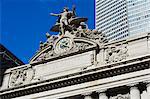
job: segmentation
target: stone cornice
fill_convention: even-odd
[[[142,70],[150,68],[150,61],[148,60],[146,61],[145,61],[138,63],[132,64],[117,68],[110,69],[103,71],[96,72],[97,71],[100,69],[101,68],[99,68],[88,70],[82,72],[76,73],[78,74],[67,75],[68,77],[67,78],[69,79],[64,80],[61,78],[65,78],[64,77],[51,79],[46,81],[46,82],[50,82],[52,83],[46,83],[48,84],[41,85],[34,87],[33,88],[30,84],[31,87],[30,88],[18,91],[16,91],[9,93],[9,92],[5,94],[3,94],[1,95],[2,99],[15,97],[31,94],[40,92],[50,90],[59,88],[64,87],[70,86],[72,85],[79,84],[87,82],[94,81],[96,80],[105,78],[119,75],[133,72]],[[69,76],[73,76],[75,75],[81,75],[78,77],[70,78],[69,77]],[[13,89],[6,90],[1,91],[1,93],[4,93],[5,91],[14,90],[16,89],[14,88],[15,89],[11,88]],[[96,73],[86,74],[86,73],[90,72],[94,71],[96,71],[94,72]],[[50,81],[59,80],[57,79],[62,79],[62,80],[54,82],[52,82]],[[34,84],[31,85],[38,85],[38,83]],[[27,86],[21,86],[25,88]],[[85,74],[87,75],[82,75],[80,74]],[[43,83],[42,81],[41,83]]]

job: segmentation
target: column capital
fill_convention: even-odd
[[[85,92],[87,93],[82,93],[83,96],[89,96],[93,93],[91,92]]]
[[[95,92],[100,93],[104,93],[108,90],[106,89],[101,89],[103,90],[98,90]]]
[[[150,86],[150,80],[147,80],[143,82],[146,83],[146,86]]]
[[[84,97],[84,99],[92,99],[91,94],[93,93],[91,92],[87,92],[82,94]]]
[[[146,86],[149,87],[150,87],[150,81],[149,84],[148,82]]]
[[[108,90],[100,90],[95,92],[98,92],[99,96],[99,99],[108,99],[107,94],[106,96],[106,91]]]
[[[127,86],[132,87],[138,87],[136,86],[140,83],[130,83],[132,84],[127,84]]]
[[[139,90],[137,86],[131,86],[131,88],[129,89],[133,90],[134,89]]]
[[[129,86],[131,87],[130,90],[130,95],[131,99],[141,99],[140,96],[141,98],[140,93],[140,91],[136,85],[131,85],[133,86]]]

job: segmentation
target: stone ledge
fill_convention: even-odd
[[[147,61],[143,62],[130,65],[128,65],[124,67],[116,68],[109,70],[99,72],[86,75],[80,76],[81,77],[72,78],[65,80],[60,81],[47,84],[38,86],[36,87],[26,89],[18,91],[13,91],[15,92],[8,93],[1,95],[2,99],[15,97],[31,94],[40,92],[54,89],[65,87],[77,84],[79,84],[87,82],[94,81],[99,79],[108,78],[106,77],[111,77],[119,75],[128,73],[142,70],[150,68],[150,61]],[[0,92],[2,93],[6,91],[9,91],[7,90],[3,91]],[[50,80],[46,81],[49,82],[50,82]],[[9,90],[13,90],[15,89],[11,89]]]

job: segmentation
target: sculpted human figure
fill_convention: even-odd
[[[75,6],[73,6],[72,9],[72,11],[68,11],[70,10],[66,7],[64,7],[63,12],[59,14],[50,13],[50,15],[57,16],[58,16],[58,18],[57,23],[60,24],[61,34],[59,35],[64,35],[66,30],[65,31],[65,26],[68,26],[69,24],[69,19],[75,18],[76,16],[75,10]]]
[[[88,28],[87,24],[84,23],[86,22],[81,22],[79,27],[77,29],[77,33],[76,34],[81,37],[85,36],[85,33]]]
[[[64,35],[65,33],[64,26],[67,25],[68,25],[68,17],[67,17],[69,13],[68,10],[68,8],[66,7],[64,7],[63,12],[59,14],[50,13],[51,15],[60,17],[60,25],[61,31],[61,35]]]

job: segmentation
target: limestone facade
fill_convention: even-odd
[[[50,34],[46,32],[47,42],[40,42],[40,46],[39,49],[33,58],[31,59],[29,64],[24,65],[6,70],[4,74],[2,86],[0,88],[0,95],[1,99],[10,99],[8,98],[17,99],[149,99],[150,97],[150,39],[150,33],[133,38],[109,43],[104,35],[100,32],[96,30],[92,30],[88,29],[86,24],[87,18],[78,17],[74,14],[75,8],[73,11],[69,11],[65,7],[63,12],[60,14],[64,17],[60,17],[61,21],[56,23],[51,29],[53,31],[58,31],[59,35],[54,36],[50,36]],[[65,25],[64,22],[69,22]],[[64,21],[61,19],[65,17]],[[66,17],[67,14],[70,17]]]
[[[150,78],[150,34],[146,34],[148,35],[143,35],[136,38],[129,39],[121,41],[109,43],[105,43],[103,46],[99,47],[91,44],[89,48],[75,52],[69,54],[69,56],[65,55],[59,56],[59,58],[49,59],[43,61],[37,62],[33,62],[29,64],[9,69],[5,73],[3,83],[0,89],[0,96],[4,99],[10,98],[19,99],[59,99],[57,98],[66,99],[73,99],[67,97],[73,97],[77,96],[80,98],[72,98],[75,99],[118,99],[149,99],[150,95],[150,88],[149,84]]]

